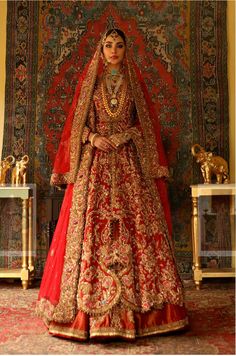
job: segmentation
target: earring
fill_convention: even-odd
[[[108,62],[103,54],[101,52],[101,57],[103,61],[103,64],[106,68],[108,64]]]

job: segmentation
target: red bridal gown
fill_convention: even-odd
[[[136,147],[133,141],[129,140],[116,150],[107,153],[95,147],[87,186],[82,188],[87,190],[87,197],[84,228],[77,289],[77,315],[71,323],[60,323],[53,321],[47,323],[50,333],[58,336],[76,339],[119,337],[132,339],[136,337],[162,333],[183,328],[188,322],[184,305],[183,288],[167,236],[167,226],[158,192],[155,197],[143,175]],[[38,298],[45,297],[45,289],[48,298],[52,304],[56,304],[59,296],[55,294],[56,284],[58,290],[63,262],[67,228],[70,217],[72,195],[76,185],[71,184],[67,187],[58,223],[50,249]],[[130,88],[127,90],[123,107],[118,119],[109,116],[105,108],[100,79],[96,85],[86,125],[88,127],[95,123],[96,133],[108,137],[112,134],[125,132],[132,127],[141,133]],[[87,156],[82,154],[81,168]],[[121,100],[122,90],[118,94],[117,98]],[[84,147],[91,144],[85,142]],[[82,175],[80,169],[78,175]]]

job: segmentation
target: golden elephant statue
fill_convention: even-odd
[[[13,170],[12,171],[11,183],[14,184],[26,184],[26,178],[27,166],[29,161],[29,157],[28,155],[24,155],[20,161],[16,161],[16,164]]]
[[[6,182],[6,176],[7,172],[12,166],[15,162],[15,158],[11,155],[9,155],[0,162],[0,184],[5,184]]]
[[[191,149],[192,155],[196,158],[196,162],[201,164],[200,165],[200,166],[204,181],[204,184],[210,184],[212,179],[212,176],[215,175],[216,177],[216,183],[218,184],[225,183],[229,183],[229,179],[228,166],[227,162],[220,156],[216,156],[211,152],[206,152],[203,147],[198,144],[194,144]]]

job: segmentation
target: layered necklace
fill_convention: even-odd
[[[111,72],[105,75],[105,80],[103,80],[102,85],[102,95],[104,106],[109,116],[113,118],[118,117],[121,112],[124,102],[126,94],[127,87],[126,83],[124,83],[123,88],[120,99],[118,101],[117,94],[121,86],[124,81],[124,75],[117,70],[112,68]],[[105,83],[106,85],[107,91],[109,95],[109,102],[107,99],[105,92]],[[114,112],[114,109],[118,109],[116,110]]]

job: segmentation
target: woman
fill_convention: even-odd
[[[82,340],[92,338],[121,337],[133,340],[136,336],[152,335],[182,328],[188,323],[184,305],[182,284],[176,268],[171,238],[171,226],[168,202],[164,179],[169,175],[160,138],[160,132],[151,102],[139,70],[129,58],[125,34],[120,29],[112,29],[105,34],[99,44],[92,60],[86,67],[77,86],[71,110],[66,121],[54,165],[51,183],[55,185],[67,184],[65,195],[57,226],[48,256],[40,289],[36,312],[43,318],[52,335]]]

